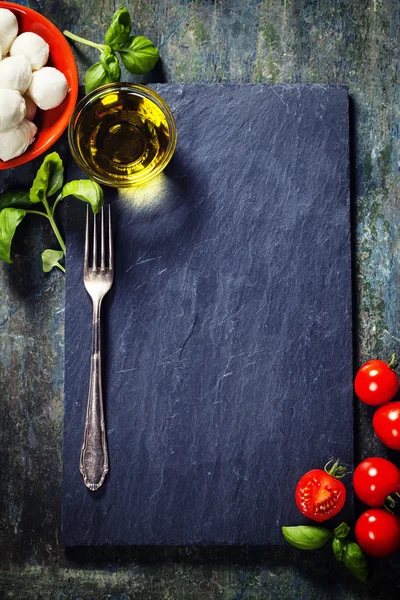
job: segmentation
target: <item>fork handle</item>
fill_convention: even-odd
[[[97,490],[103,483],[106,475],[109,469],[102,391],[101,362],[101,341],[100,337],[101,331],[100,325],[101,307],[101,298],[93,301],[92,342],[91,356],[90,379],[86,418],[83,443],[81,452],[80,463],[80,471],[83,477],[85,485],[92,491]]]

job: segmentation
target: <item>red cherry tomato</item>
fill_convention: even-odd
[[[367,505],[375,507],[383,506],[387,496],[393,493],[400,492],[400,470],[391,462],[385,459],[377,457],[372,457],[361,462],[354,471],[353,480],[354,490],[359,499]]]
[[[296,486],[295,497],[297,506],[304,515],[313,520],[321,522],[331,518],[338,514],[344,505],[346,497],[346,490],[343,483],[325,471],[320,469],[314,469],[303,475]]]
[[[400,518],[381,508],[367,510],[361,515],[358,520],[355,527],[355,535],[358,543],[362,550],[367,554],[374,557],[386,557],[400,549]]]
[[[356,375],[354,385],[356,395],[360,400],[369,405],[381,405],[393,399],[399,388],[399,380],[398,376],[391,368],[388,363],[380,360],[371,360],[364,364],[359,370]]]
[[[382,443],[388,447],[395,450],[400,450],[400,402],[390,402],[378,408],[374,414],[372,422],[375,433]]]
[[[382,360],[370,360],[358,370],[354,383],[354,387],[357,397],[368,405],[375,406],[388,402],[394,398],[399,388],[399,379],[396,373],[392,370],[388,364]]]

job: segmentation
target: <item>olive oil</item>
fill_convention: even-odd
[[[130,92],[128,87],[122,87],[117,85],[95,96],[78,115],[74,125],[74,135],[77,153],[86,171],[93,174],[98,181],[118,187],[132,185],[146,181],[161,170],[160,166],[166,159],[166,154],[172,154],[175,147],[175,139],[171,149],[171,130],[171,125],[165,113],[166,108],[173,123],[173,118],[166,106],[162,108],[146,96]]]

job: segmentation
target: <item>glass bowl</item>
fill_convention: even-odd
[[[157,175],[166,167],[175,150],[177,138],[175,120],[166,102],[155,92],[146,86],[127,83],[113,83],[100,87],[89,94],[78,103],[72,115],[69,125],[68,136],[71,152],[77,164],[93,179],[99,183],[114,187],[129,187],[144,183]]]

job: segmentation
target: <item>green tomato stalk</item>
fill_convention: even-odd
[[[328,468],[329,466],[333,461],[334,460],[330,460],[324,467],[324,471],[328,474],[335,478],[339,480],[343,478],[351,472],[347,471],[346,467],[339,464],[339,460],[338,460],[334,463],[332,467]]]

